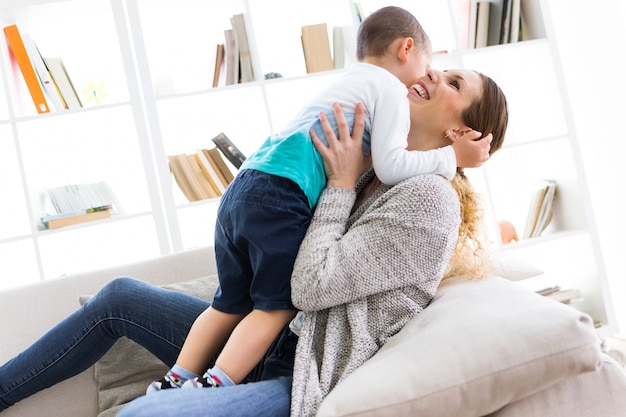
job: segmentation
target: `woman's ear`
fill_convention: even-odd
[[[466,126],[462,126],[454,128],[450,128],[446,130],[444,136],[452,142],[454,142],[466,134],[473,131],[472,129]]]

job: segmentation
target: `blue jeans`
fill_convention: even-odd
[[[184,294],[167,290],[129,278],[116,278],[105,286],[81,308],[69,316],[23,352],[0,367],[0,411],[33,394],[80,373],[101,358],[120,337],[124,336],[140,344],[169,366],[174,364],[188,332],[196,317],[209,306],[209,302]],[[296,337],[285,329],[269,351],[266,357],[248,377],[249,384],[237,385],[231,390],[224,390],[219,399],[222,404],[231,404],[232,412],[239,412],[248,406],[252,409],[272,409],[267,415],[277,416],[289,414],[291,373],[296,341]],[[178,392],[161,396],[161,392],[142,399],[142,403],[160,403],[165,396],[171,401],[177,401],[174,397],[179,395],[178,409],[187,408],[187,404],[183,403],[190,396],[181,390],[171,390]],[[204,411],[212,409],[216,395],[208,395],[204,401],[193,400],[189,407],[202,405]],[[241,403],[244,396],[246,405]]]

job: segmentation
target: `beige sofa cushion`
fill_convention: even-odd
[[[602,368],[595,372],[584,373],[553,385],[546,389],[521,400],[510,404],[488,417],[526,417],[530,416],[599,417],[624,417],[626,413],[626,377],[625,370],[610,357],[603,355]]]
[[[169,368],[147,350],[129,339],[122,338],[95,364],[95,375],[98,391],[99,417],[114,417],[126,403],[144,394],[148,385],[152,381],[161,379]],[[199,278],[184,282],[166,285],[161,287],[192,295],[207,300],[211,300],[217,286],[217,280],[215,276]],[[81,297],[80,302],[84,303],[88,297]]]
[[[565,379],[598,368],[601,363],[600,345],[590,317],[558,302],[545,298],[504,279],[495,277],[477,281],[452,281],[442,286],[430,306],[410,322],[369,361],[339,384],[324,401],[319,411],[319,416],[377,416],[384,415],[403,416],[432,415],[434,409],[439,417],[471,417],[487,415],[510,403],[530,395]]]

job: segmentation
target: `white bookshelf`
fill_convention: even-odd
[[[211,244],[218,199],[189,203],[183,198],[170,174],[166,156],[212,146],[211,138],[223,131],[249,156],[269,134],[280,129],[316,91],[342,74],[343,69],[307,75],[300,40],[301,26],[326,22],[331,40],[334,26],[350,26],[357,32],[352,1],[235,0],[31,0],[27,2],[5,1],[0,4],[0,20],[3,26],[14,23],[31,35],[44,55],[61,56],[81,92],[85,86],[102,84],[106,93],[97,104],[92,100],[79,110],[37,115],[11,67],[5,42],[0,48],[0,138],[0,171],[6,203],[0,210],[0,260],[8,271],[0,281],[1,288]],[[435,51],[448,51],[435,57],[434,67],[476,69],[494,78],[505,92],[510,104],[510,125],[504,147],[484,168],[470,172],[477,189],[485,195],[490,234],[496,248],[539,266],[546,273],[523,284],[533,286],[557,284],[579,288],[585,297],[576,306],[601,323],[600,333],[614,333],[614,319],[574,126],[546,0],[523,0],[522,5],[529,35],[529,41],[461,51],[458,10],[462,0],[411,0],[391,2],[368,0],[360,2],[365,14],[389,3],[411,10],[429,33]],[[38,193],[43,187],[101,180],[109,182],[124,206],[125,214],[108,220],[42,232],[37,226],[40,209]],[[253,82],[212,88],[215,49],[235,13],[244,13],[251,35],[252,60],[259,73]],[[509,219],[522,233],[532,182],[545,178],[557,179],[558,189],[554,220],[541,237],[503,245],[499,238],[496,222]],[[279,72],[284,78],[264,80],[263,73]]]

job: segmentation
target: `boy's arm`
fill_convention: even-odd
[[[427,151],[407,151],[407,138],[410,125],[410,109],[406,96],[399,101],[397,97],[384,96],[377,100],[376,113],[372,119],[371,138],[371,148],[373,168],[381,182],[390,185],[394,185],[404,180],[419,174],[438,174],[450,179],[455,176],[457,164],[455,150],[450,146]]]

